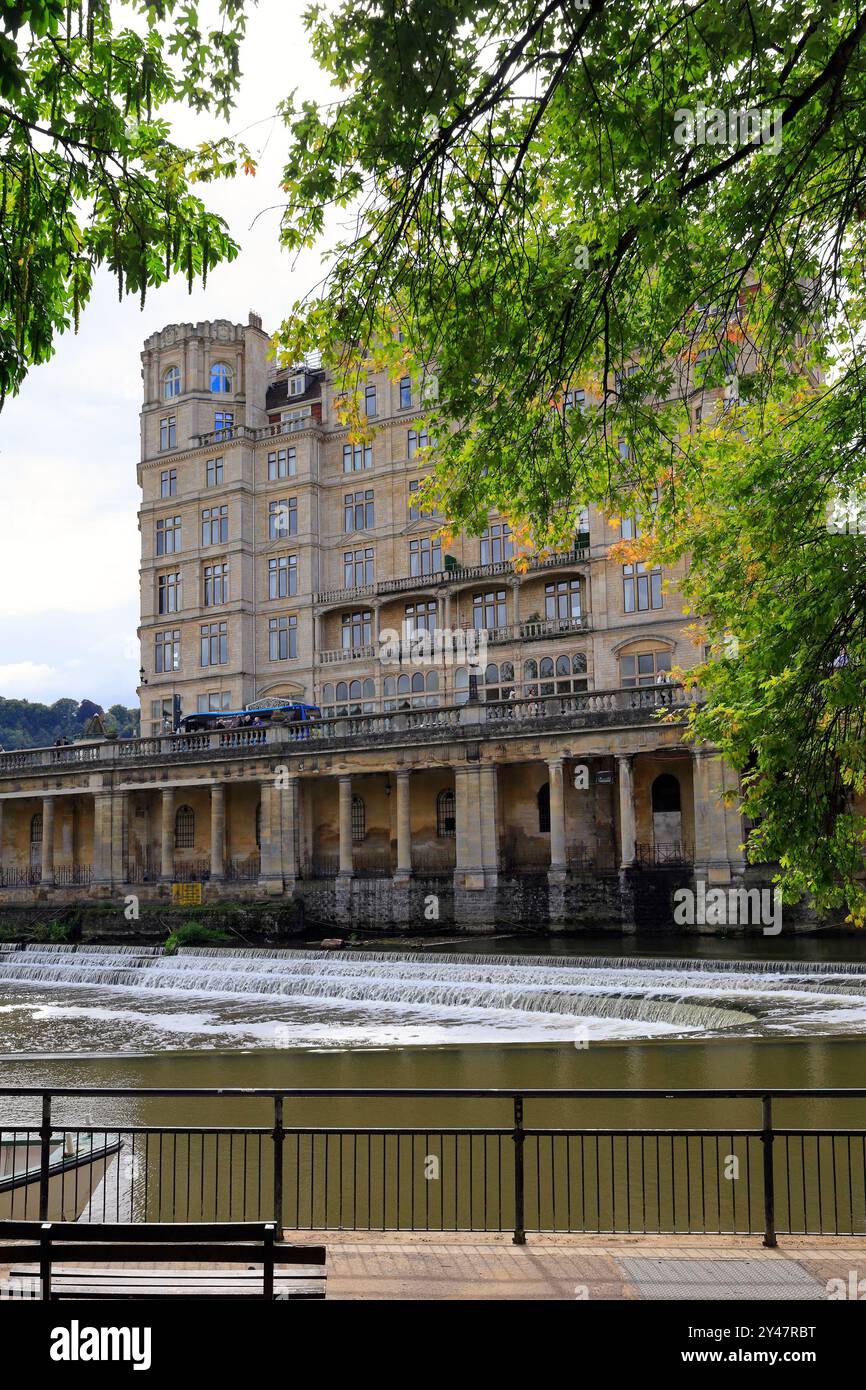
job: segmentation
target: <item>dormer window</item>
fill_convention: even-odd
[[[290,396],[298,396],[303,395],[306,389],[306,379],[305,374],[301,373],[294,376],[289,379],[288,390]]]
[[[230,367],[221,361],[211,365],[210,378],[210,391],[214,394],[229,394],[232,390],[232,375]]]
[[[168,400],[179,395],[181,387],[181,382],[180,369],[176,366],[172,366],[167,369],[164,375],[163,382],[163,389],[164,399]]]

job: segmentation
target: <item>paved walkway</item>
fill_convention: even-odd
[[[714,1301],[736,1299],[822,1300],[828,1298],[830,1280],[840,1280],[848,1298],[852,1283],[863,1279],[862,1293],[866,1294],[866,1242],[840,1237],[781,1237],[778,1250],[764,1250],[758,1237],[530,1236],[525,1246],[514,1246],[509,1235],[395,1234],[292,1232],[288,1240],[327,1246],[327,1298],[339,1300],[627,1300],[693,1298]],[[0,1268],[0,1298],[8,1272],[7,1266]]]

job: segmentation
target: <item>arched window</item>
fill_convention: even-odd
[[[334,693],[334,687],[333,683],[325,683],[322,689],[322,700],[323,712],[327,715],[333,713]]]
[[[537,796],[538,820],[538,827],[539,833],[550,833],[550,790],[549,783],[544,783],[539,789]]]
[[[336,685],[336,699],[337,707],[334,712],[338,715],[346,715],[348,711],[347,705],[348,697],[348,683],[345,681],[339,681]]]
[[[460,667],[455,669],[454,674],[454,697],[456,705],[464,703],[468,700],[469,686],[469,674],[467,668]]]
[[[588,688],[588,682],[586,678],[587,668],[587,658],[585,652],[579,652],[574,654],[572,661],[572,671],[575,678],[572,684],[572,688],[574,692],[585,692]]]
[[[211,366],[210,377],[210,391],[214,394],[227,394],[232,392],[232,375],[231,370],[227,364],[218,361]]]
[[[395,698],[396,692],[396,678],[393,676],[388,676],[384,678],[383,690],[385,711],[393,711],[396,707],[396,702]]]
[[[31,864],[38,864],[41,858],[43,835],[43,817],[42,812],[37,812],[30,820],[30,858]]]
[[[554,672],[554,662],[552,657],[546,657],[541,659],[539,666],[539,673],[541,681],[539,692],[542,696],[547,696],[555,693],[555,685],[553,680]]]
[[[681,809],[681,794],[679,780],[671,774],[663,773],[656,777],[652,785],[652,809],[654,814],[661,813],[679,813]]]
[[[261,850],[262,805],[260,801],[256,806],[255,821],[255,840],[257,848]]]
[[[447,788],[439,792],[436,803],[436,833],[438,838],[455,838],[456,833],[455,808],[455,795],[453,789]]]
[[[351,817],[352,839],[356,843],[364,840],[366,836],[366,816],[364,800],[358,796],[352,796]]]
[[[171,366],[166,370],[163,380],[163,389],[164,399],[170,399],[180,394],[181,382],[180,369],[176,366]]]
[[[426,679],[426,688],[428,693],[426,703],[430,707],[434,707],[438,705],[439,701],[438,695],[439,685],[438,673],[434,670],[428,672]]]
[[[424,673],[419,671],[414,673],[411,679],[412,697],[412,706],[423,706],[425,702],[423,696],[425,689],[425,678]]]
[[[195,817],[193,809],[187,805],[183,805],[176,811],[175,824],[175,849],[189,849],[195,846]]]
[[[398,709],[406,709],[410,707],[410,702],[409,698],[411,691],[411,686],[410,677],[404,673],[397,678],[397,692],[398,698],[397,705]]]
[[[526,659],[523,664],[523,674],[524,688],[523,693],[525,697],[531,697],[538,694],[538,687],[537,683],[538,675],[538,665],[536,659]]]

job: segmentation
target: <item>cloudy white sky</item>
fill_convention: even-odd
[[[260,159],[258,174],[206,189],[206,199],[227,221],[242,250],[236,261],[209,276],[206,292],[177,280],[149,294],[143,313],[134,298],[118,302],[116,284],[108,274],[100,278],[78,334],[62,338],[53,361],[32,370],[20,394],[0,411],[0,696],[51,702],[60,697],[89,698],[106,707],[116,702],[134,706],[140,660],[137,641],[139,539],[136,522],[140,352],[143,339],[168,323],[222,317],[245,323],[250,308],[261,313],[265,328],[275,329],[291,302],[314,285],[322,272],[318,254],[296,262],[277,246],[277,212],[258,213],[279,201],[278,182],[287,133],[272,117],[278,101],[295,88],[301,97],[328,98],[327,81],[314,65],[301,19],[307,0],[261,0],[251,16],[241,61],[244,75],[238,106],[226,132],[245,131],[244,138]],[[193,141],[214,135],[214,120],[178,112],[173,123],[178,139]]]

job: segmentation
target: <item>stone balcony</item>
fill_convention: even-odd
[[[17,779],[79,771],[96,773],[141,763],[170,763],[289,754],[393,745],[477,741],[531,733],[626,728],[655,723],[658,715],[702,702],[702,692],[677,685],[667,685],[577,693],[491,703],[475,703],[321,719],[311,725],[262,727],[121,740],[104,740],[0,753],[0,779]]]
[[[416,576],[406,576],[363,586],[328,589],[314,593],[314,604],[321,606],[332,606],[336,604],[349,604],[365,599],[391,596],[424,588],[437,588],[486,580],[492,578],[521,577],[523,572],[515,570],[513,559],[483,565],[454,567]],[[533,574],[571,564],[587,564],[592,557],[589,544],[563,552],[557,552],[531,560],[525,574]]]
[[[205,447],[240,440],[254,443],[281,435],[290,434],[313,427],[320,427],[321,422],[310,412],[296,419],[282,421],[258,428],[238,424],[228,429],[211,431],[190,437],[190,447]]]
[[[582,616],[577,618],[535,620],[506,625],[492,629],[476,629],[468,625],[458,628],[436,630],[432,648],[434,663],[440,654],[457,653],[469,650],[465,635],[471,634],[473,643],[501,644],[518,641],[528,642],[590,631],[589,617]],[[394,644],[388,644],[387,657],[381,657],[376,644],[366,644],[361,647],[330,649],[319,652],[316,659],[323,664],[337,664],[380,659],[383,665],[395,664]],[[419,633],[415,639],[403,639],[400,643],[399,660],[411,660],[423,648],[421,644],[427,635]]]

